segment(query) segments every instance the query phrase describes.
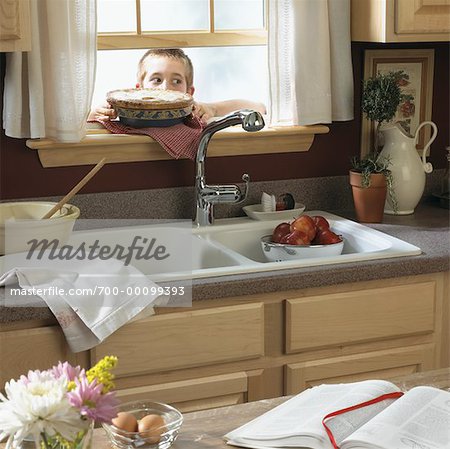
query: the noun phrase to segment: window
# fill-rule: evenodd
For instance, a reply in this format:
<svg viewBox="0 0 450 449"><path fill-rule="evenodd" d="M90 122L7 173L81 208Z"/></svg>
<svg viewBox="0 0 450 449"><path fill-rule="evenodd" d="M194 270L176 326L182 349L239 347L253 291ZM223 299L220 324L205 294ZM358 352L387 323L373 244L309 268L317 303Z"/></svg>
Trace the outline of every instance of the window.
<svg viewBox="0 0 450 449"><path fill-rule="evenodd" d="M232 98L244 98L268 104L267 36L266 23L267 0L97 0L98 24L98 54L96 84L93 105L104 103L106 92L119 88L134 87L136 82L136 69L138 61L147 48L183 48L192 60L195 70L195 98L201 102L219 101ZM163 160L172 158L155 142L146 136L126 135L111 135L104 129L91 129L83 141L73 144L60 144L47 139L32 139L27 141L27 146L38 152L41 163L45 167L95 164L106 155L109 163ZM238 129L222 131L216 134L208 149L208 157L308 151L314 139L314 135L328 132L328 128L322 125L306 127L267 128L257 133L248 133Z"/></svg>
<svg viewBox="0 0 450 449"><path fill-rule="evenodd" d="M104 102L106 92L117 88L134 87L136 82L136 67L138 61L146 49L153 47L182 47L192 60L195 70L196 100L204 102L218 101L233 98L246 98L267 104L268 84L266 47L267 35L265 24L265 0L98 0L98 53L96 85L93 102L94 105Z"/></svg>

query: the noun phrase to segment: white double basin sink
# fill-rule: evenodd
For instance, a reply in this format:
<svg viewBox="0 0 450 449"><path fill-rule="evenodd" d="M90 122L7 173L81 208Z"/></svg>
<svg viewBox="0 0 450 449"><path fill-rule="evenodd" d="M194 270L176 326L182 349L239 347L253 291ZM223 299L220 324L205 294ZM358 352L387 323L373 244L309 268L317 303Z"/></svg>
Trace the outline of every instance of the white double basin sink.
<svg viewBox="0 0 450 449"><path fill-rule="evenodd" d="M192 279L236 274L260 272L371 260L416 255L421 254L420 248L396 238L347 219L322 211L309 211L308 215L322 215L329 221L333 231L343 236L345 243L342 255L275 262L266 262L260 242L261 237L271 233L280 220L272 221L254 221L247 218L239 218L219 220L212 226L193 228L184 224L170 223L124 228L113 228L90 231L75 232L71 240L72 244L82 241L88 243L97 240L100 245L121 245L127 248L135 236L139 236L141 242L150 242L153 238L154 248L161 244L165 251L160 250L160 258L144 257L136 253L129 262L142 272L151 276L156 281L180 279ZM147 250L147 255L152 253Z"/></svg>

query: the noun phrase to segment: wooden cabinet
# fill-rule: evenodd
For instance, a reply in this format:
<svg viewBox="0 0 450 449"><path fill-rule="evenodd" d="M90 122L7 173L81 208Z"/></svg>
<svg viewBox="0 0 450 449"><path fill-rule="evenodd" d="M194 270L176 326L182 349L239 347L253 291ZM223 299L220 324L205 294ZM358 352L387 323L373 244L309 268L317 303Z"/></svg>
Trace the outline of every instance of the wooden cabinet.
<svg viewBox="0 0 450 449"><path fill-rule="evenodd" d="M295 393L314 385L325 382L355 381L371 378L384 378L437 368L449 365L449 324L450 306L448 273L433 274L298 290L285 291L213 300L195 301L190 309L159 309L156 315L130 322L90 351L74 354L69 351L61 331L54 323L37 324L32 322L13 325L0 325L0 383L18 377L29 369L45 369L60 360L67 360L87 368L106 354L118 355L119 364L116 370L116 390L121 401L151 399L173 404L184 411L205 409Z"/></svg>
<svg viewBox="0 0 450 449"><path fill-rule="evenodd" d="M0 385L4 385L4 383L12 378L17 378L22 374L26 374L28 370L41 370L46 369L57 363L66 360L74 364L85 364L85 354L81 353L75 354L70 351L60 327L56 325L21 329L3 329L0 326Z"/></svg>
<svg viewBox="0 0 450 449"><path fill-rule="evenodd" d="M350 289L346 286L338 292L330 292L326 289L318 289L305 296L286 300L286 353L298 354L297 359L293 356L285 368L286 394L293 394L316 384L360 380L370 378L388 378L431 369L446 363L441 357L442 343L446 326L442 318L445 314L443 304L445 281L444 276L440 280L423 277L416 277L406 282L394 280L357 285Z"/></svg>
<svg viewBox="0 0 450 449"><path fill-rule="evenodd" d="M363 342L377 341L409 335L433 333L435 327L436 287L434 282L420 282L411 284L397 285L311 296L306 298L288 300L286 307L286 351L290 353ZM318 332L317 323L320 323L320 332Z"/></svg>
<svg viewBox="0 0 450 449"><path fill-rule="evenodd" d="M324 383L334 383L356 381L367 379L386 379L429 370L435 368L435 344L425 344L370 352L303 362L287 364L285 373L286 381L286 395L295 394L307 388Z"/></svg>
<svg viewBox="0 0 450 449"><path fill-rule="evenodd" d="M351 4L352 12L351 20L352 24L352 40L370 42L403 42L450 41L450 0L352 0Z"/></svg>
<svg viewBox="0 0 450 449"><path fill-rule="evenodd" d="M118 396L121 401L151 400L169 403L173 405L184 412L193 411L224 406L228 406L251 401L254 395L255 386L259 384L259 378L263 375L263 370L254 370L249 372L243 371L230 373L196 378L131 388L124 388L118 392Z"/></svg>
<svg viewBox="0 0 450 449"><path fill-rule="evenodd" d="M113 334L104 342L91 351L94 362L109 354L115 354L121 361L116 373L117 377L158 372L169 370L194 367L261 357L264 352L264 303L254 303L185 311L153 316L125 326Z"/></svg>
<svg viewBox="0 0 450 449"><path fill-rule="evenodd" d="M0 7L0 52L27 51L31 50L30 15L30 7L29 0L1 0Z"/></svg>

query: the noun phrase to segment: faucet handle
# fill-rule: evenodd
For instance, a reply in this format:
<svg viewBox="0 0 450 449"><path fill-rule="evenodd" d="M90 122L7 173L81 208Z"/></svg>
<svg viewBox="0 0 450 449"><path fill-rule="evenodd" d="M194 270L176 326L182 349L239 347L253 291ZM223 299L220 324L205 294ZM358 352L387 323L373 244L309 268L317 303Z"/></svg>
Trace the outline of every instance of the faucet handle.
<svg viewBox="0 0 450 449"><path fill-rule="evenodd" d="M247 198L249 190L249 185L251 180L249 174L246 173L242 175L242 181L246 182L245 183L245 190L241 195L240 200L235 204L239 204L245 201Z"/></svg>

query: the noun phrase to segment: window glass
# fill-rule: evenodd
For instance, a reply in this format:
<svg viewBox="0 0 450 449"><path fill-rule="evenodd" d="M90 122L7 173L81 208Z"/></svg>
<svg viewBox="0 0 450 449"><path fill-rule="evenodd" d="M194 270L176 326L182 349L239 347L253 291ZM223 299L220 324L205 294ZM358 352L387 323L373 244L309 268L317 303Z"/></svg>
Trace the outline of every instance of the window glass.
<svg viewBox="0 0 450 449"><path fill-rule="evenodd" d="M239 98L262 102L268 105L268 95L267 52L265 46L246 46L239 47L191 48L185 49L186 54L191 58L194 68L194 85L196 89L194 97L197 101L208 102ZM116 89L135 87L137 63L146 50L107 50L98 52L96 82L93 105L98 105L105 102L106 92Z"/></svg>
<svg viewBox="0 0 450 449"><path fill-rule="evenodd" d="M97 22L98 32L131 32L136 30L136 0L97 0Z"/></svg>
<svg viewBox="0 0 450 449"><path fill-rule="evenodd" d="M140 58L145 52L145 50L103 50L97 52L97 63L95 87L92 104L96 106L104 103L107 92L115 89L132 88L136 87L136 80L137 64Z"/></svg>
<svg viewBox="0 0 450 449"><path fill-rule="evenodd" d="M209 4L208 0L141 0L141 26L143 31L201 30L205 30L209 29Z"/></svg>
<svg viewBox="0 0 450 449"><path fill-rule="evenodd" d="M206 102L240 98L267 103L267 88L268 84L267 61L267 50L265 46L239 46L235 47L219 47L191 48L185 50L193 62L195 73L194 77L196 90L195 96L196 100Z"/></svg>
<svg viewBox="0 0 450 449"><path fill-rule="evenodd" d="M264 0L214 0L215 29L220 30L245 29L260 29L264 28Z"/></svg>

